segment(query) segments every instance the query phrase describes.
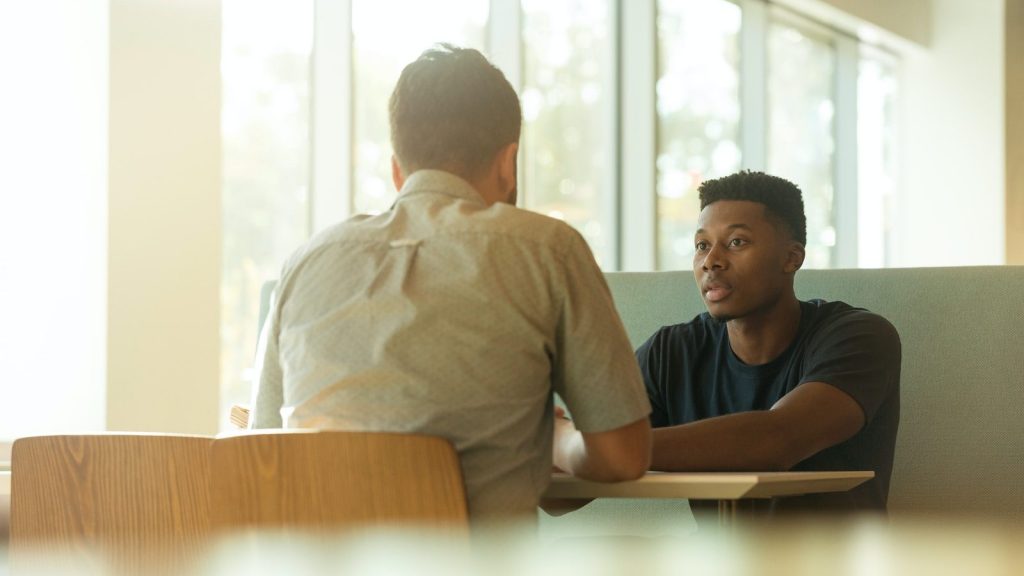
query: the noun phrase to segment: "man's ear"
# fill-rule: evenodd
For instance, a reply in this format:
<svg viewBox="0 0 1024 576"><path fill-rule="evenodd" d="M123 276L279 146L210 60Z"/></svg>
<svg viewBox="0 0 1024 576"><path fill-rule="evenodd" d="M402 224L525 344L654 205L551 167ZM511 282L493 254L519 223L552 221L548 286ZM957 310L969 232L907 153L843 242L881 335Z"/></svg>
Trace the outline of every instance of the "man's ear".
<svg viewBox="0 0 1024 576"><path fill-rule="evenodd" d="M790 245L786 255L786 259L784 265L784 271L789 274L793 274L801 268L804 262L805 256L805 247L798 242L790 242Z"/></svg>
<svg viewBox="0 0 1024 576"><path fill-rule="evenodd" d="M513 142L500 149L497 156L497 163L499 182L502 188L502 192L506 194L506 201L510 204L515 205L517 193L517 163L518 143Z"/></svg>
<svg viewBox="0 0 1024 576"><path fill-rule="evenodd" d="M405 176L404 176L397 160L396 156L392 155L391 160L392 178L396 191L400 192L404 184Z"/></svg>

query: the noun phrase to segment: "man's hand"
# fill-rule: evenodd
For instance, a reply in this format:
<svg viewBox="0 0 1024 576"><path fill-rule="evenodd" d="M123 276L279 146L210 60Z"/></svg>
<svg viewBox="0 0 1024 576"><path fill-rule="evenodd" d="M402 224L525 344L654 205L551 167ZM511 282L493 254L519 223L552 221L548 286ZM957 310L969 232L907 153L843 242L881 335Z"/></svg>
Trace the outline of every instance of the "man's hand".
<svg viewBox="0 0 1024 576"><path fill-rule="evenodd" d="M636 479L645 473L650 464L651 434L649 422L646 417L621 427L604 432L582 433L577 430L573 422L566 417L564 412L556 407L554 428L553 461L556 468L578 477L599 482L616 482Z"/></svg>
<svg viewBox="0 0 1024 576"><path fill-rule="evenodd" d="M554 408L554 429L553 452L553 472L569 472L568 468L565 462L561 462L560 458L565 456L565 450L559 450L559 446L565 445L565 443L570 442L579 434L573 423L567 416L565 410L561 407L556 405Z"/></svg>

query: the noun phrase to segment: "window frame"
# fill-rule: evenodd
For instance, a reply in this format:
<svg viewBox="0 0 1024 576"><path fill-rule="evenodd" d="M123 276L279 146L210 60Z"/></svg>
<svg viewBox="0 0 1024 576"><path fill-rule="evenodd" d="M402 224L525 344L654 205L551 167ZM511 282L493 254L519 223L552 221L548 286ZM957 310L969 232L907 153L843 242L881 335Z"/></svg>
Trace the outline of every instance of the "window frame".
<svg viewBox="0 0 1024 576"><path fill-rule="evenodd" d="M352 0L314 0L314 35L311 62L311 140L310 227L313 234L352 215L354 206L353 184L354 172L353 149L354 130L353 113L354 99L352 95L354 84L352 17ZM337 30L345 30L346 34L337 34Z"/></svg>

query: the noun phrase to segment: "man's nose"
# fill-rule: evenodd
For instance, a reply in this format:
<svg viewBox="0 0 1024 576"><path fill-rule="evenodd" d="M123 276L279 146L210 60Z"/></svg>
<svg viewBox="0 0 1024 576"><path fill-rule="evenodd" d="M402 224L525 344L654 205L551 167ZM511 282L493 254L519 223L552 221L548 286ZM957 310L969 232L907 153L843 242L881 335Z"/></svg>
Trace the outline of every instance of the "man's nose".
<svg viewBox="0 0 1024 576"><path fill-rule="evenodd" d="M703 270L708 271L718 269L724 269L726 266L726 261L722 249L718 244L714 244L708 251L704 258L702 266Z"/></svg>

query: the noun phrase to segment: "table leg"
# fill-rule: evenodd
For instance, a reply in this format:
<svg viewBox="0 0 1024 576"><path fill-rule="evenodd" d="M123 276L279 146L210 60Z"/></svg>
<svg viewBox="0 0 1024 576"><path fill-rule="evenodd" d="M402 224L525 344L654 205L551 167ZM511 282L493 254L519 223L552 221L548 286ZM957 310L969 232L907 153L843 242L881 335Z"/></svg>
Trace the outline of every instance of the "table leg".
<svg viewBox="0 0 1024 576"><path fill-rule="evenodd" d="M739 507L739 500L718 500L718 523L721 528L735 528Z"/></svg>

